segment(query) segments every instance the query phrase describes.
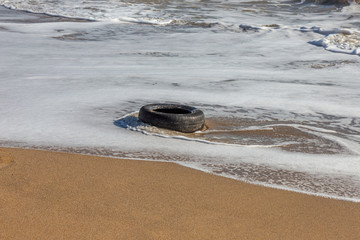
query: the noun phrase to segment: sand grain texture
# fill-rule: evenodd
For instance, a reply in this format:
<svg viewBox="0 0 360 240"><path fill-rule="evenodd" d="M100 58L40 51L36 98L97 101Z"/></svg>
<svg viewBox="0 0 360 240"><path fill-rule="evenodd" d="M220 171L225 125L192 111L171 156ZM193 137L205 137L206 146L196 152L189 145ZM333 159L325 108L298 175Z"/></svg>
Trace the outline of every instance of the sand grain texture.
<svg viewBox="0 0 360 240"><path fill-rule="evenodd" d="M171 163L136 161L17 149L2 149L1 152L13 157L14 163L5 168L0 169L0 239L348 239L360 239L360 204L311 196L256 186L204 173Z"/></svg>
<svg viewBox="0 0 360 240"><path fill-rule="evenodd" d="M7 167L8 166L12 163L13 163L13 158L8 152L0 150L0 169L3 168Z"/></svg>

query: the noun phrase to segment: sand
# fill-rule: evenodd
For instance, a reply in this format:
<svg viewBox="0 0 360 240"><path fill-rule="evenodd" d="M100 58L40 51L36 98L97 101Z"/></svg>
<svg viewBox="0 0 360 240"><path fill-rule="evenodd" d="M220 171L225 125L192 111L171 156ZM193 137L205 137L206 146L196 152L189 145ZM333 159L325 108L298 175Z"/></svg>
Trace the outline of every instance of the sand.
<svg viewBox="0 0 360 240"><path fill-rule="evenodd" d="M2 148L0 155L0 239L222 239L360 239L360 204L356 203L311 196L292 192L261 187L205 173L170 163L127 160L30 150Z"/></svg>

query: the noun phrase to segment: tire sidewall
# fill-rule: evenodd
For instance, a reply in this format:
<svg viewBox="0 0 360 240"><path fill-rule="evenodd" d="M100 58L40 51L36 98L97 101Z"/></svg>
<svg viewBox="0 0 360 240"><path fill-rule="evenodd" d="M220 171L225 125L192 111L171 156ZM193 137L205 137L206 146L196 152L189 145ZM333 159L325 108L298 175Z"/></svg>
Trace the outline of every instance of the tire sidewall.
<svg viewBox="0 0 360 240"><path fill-rule="evenodd" d="M168 104L152 104L141 107L139 114L139 119L144 122L158 127L187 133L194 132L203 128L205 121L204 113L200 110L193 107L184 105ZM179 114L167 113L155 111L159 109L180 109L184 110L189 111L189 113Z"/></svg>

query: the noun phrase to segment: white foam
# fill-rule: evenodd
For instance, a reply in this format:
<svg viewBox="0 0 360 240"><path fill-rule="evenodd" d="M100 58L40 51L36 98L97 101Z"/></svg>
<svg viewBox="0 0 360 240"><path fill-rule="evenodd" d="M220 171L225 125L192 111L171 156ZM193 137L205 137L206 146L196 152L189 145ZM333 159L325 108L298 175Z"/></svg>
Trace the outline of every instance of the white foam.
<svg viewBox="0 0 360 240"><path fill-rule="evenodd" d="M278 189L282 190L295 192L310 195L319 197L335 199L345 201L360 203L360 198L349 197L343 196L337 196L333 194L329 194L316 192L304 191L297 188L293 188L281 185L272 184L268 184L263 182L249 181L245 178L240 180L241 181L261 186ZM192 168L197 170L211 174L213 174L212 169L210 168L206 168L202 165L198 163L190 162L178 162L179 165ZM239 178L228 174L221 174L221 176L228 178L234 179L235 180L239 180Z"/></svg>
<svg viewBox="0 0 360 240"><path fill-rule="evenodd" d="M316 45L321 46L325 48L326 50L339 53L344 53L356 55L360 55L360 34L356 33L351 33L353 34L330 34L323 38L319 40L314 41L310 42Z"/></svg>

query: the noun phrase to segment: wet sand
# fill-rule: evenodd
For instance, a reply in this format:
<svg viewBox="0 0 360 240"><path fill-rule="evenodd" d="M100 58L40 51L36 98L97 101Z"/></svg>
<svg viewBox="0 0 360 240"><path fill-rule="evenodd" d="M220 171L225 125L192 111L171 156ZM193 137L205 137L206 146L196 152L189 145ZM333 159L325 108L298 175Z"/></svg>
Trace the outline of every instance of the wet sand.
<svg viewBox="0 0 360 240"><path fill-rule="evenodd" d="M259 145L279 148L285 151L318 154L337 154L346 152L345 148L336 142L309 132L307 128L312 126L299 122L288 122L275 120L267 121L260 121L252 119L231 118L221 117L222 118L207 117L205 125L201 131L197 131L193 133L183 133L166 129L158 128L153 126L145 125L138 119L138 113L133 113L115 121L114 124L122 128L128 128L129 126L135 129L140 129L152 134L157 134L171 136L181 136L210 142L240 145ZM296 124L297 128L292 126ZM331 129L324 129L330 131Z"/></svg>
<svg viewBox="0 0 360 240"><path fill-rule="evenodd" d="M190 169L171 163L127 160L30 150L2 148L0 154L0 239L360 239L360 204L356 203L329 199L256 186Z"/></svg>

